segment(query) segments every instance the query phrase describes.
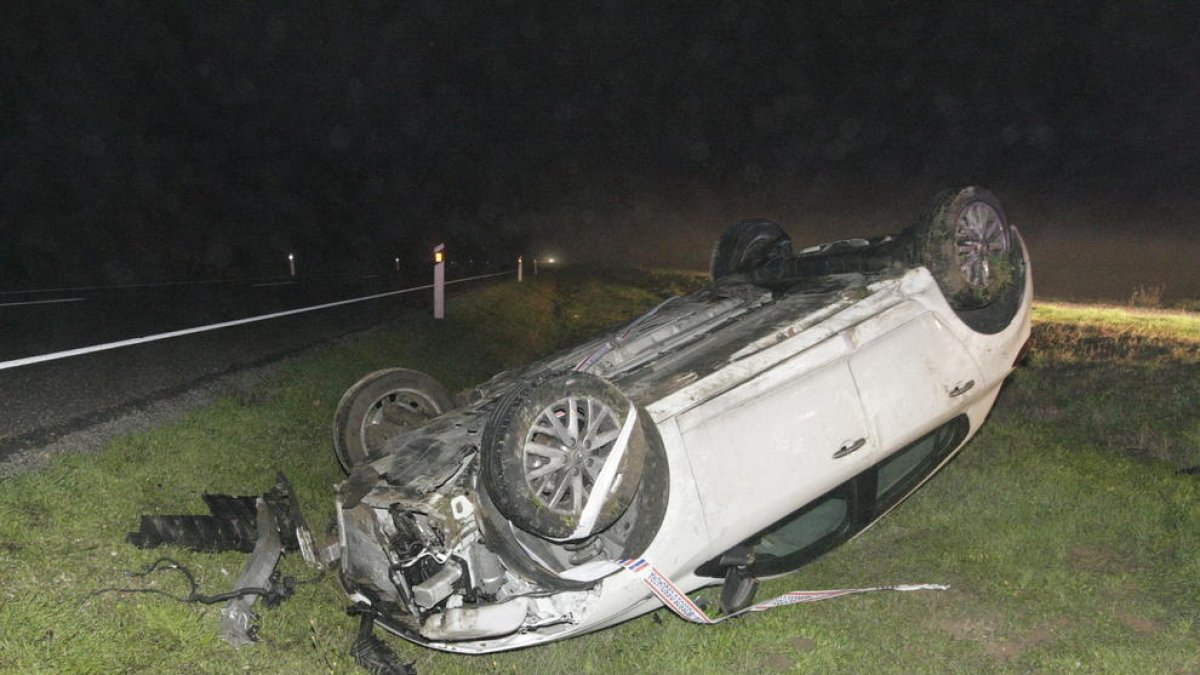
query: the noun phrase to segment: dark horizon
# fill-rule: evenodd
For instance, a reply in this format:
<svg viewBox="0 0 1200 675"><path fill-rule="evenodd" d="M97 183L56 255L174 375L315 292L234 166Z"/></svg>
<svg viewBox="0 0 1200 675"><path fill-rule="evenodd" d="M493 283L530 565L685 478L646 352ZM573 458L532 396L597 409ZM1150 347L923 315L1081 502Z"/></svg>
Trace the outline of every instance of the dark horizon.
<svg viewBox="0 0 1200 675"><path fill-rule="evenodd" d="M142 3L49 3L13 9L1 32L6 96L2 98L0 288L92 282L112 283L283 272L286 253L296 252L308 273L387 268L396 256L420 266L434 242L447 241L452 254L509 259L518 255L557 255L569 262L702 268L720 230L743 217L778 219L799 244L882 233L908 225L940 187L978 182L995 190L1031 246L1040 294L1085 299L1125 300L1136 285L1165 285L1167 299L1200 299L1200 133L1200 89L1195 84L1200 45L1172 4L1060 3L1044 11L966 4L859 2L834 7L769 7L737 2L652 9L633 3L538 7L502 2L470 8L431 0L407 12L383 3L355 6L269 2L215 7Z"/></svg>

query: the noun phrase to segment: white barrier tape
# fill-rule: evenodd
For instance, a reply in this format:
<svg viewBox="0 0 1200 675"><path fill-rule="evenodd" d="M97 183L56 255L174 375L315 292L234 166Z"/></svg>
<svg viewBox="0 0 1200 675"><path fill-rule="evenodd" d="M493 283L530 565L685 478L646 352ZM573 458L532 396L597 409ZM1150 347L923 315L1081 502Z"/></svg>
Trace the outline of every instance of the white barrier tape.
<svg viewBox="0 0 1200 675"><path fill-rule="evenodd" d="M789 592L713 620L669 579L644 559L618 561L620 565L643 581L665 606L685 620L701 624L715 624L747 613L764 611L776 607L819 601L855 594L879 591L897 591L906 592L922 590L947 590L949 586L938 584L905 584L863 588Z"/></svg>
<svg viewBox="0 0 1200 675"><path fill-rule="evenodd" d="M431 288L432 284L317 305L201 326L85 347L0 362L0 370L4 370L55 360L172 338L236 326L308 312L423 290ZM459 279L446 282L446 286L463 282L511 274L510 270L504 272Z"/></svg>
<svg viewBox="0 0 1200 675"><path fill-rule="evenodd" d="M682 591L677 587L664 575L644 559L632 560L627 559L618 561L620 565L643 581L649 588L663 603L667 607L684 619L695 623L706 624L712 624L716 622L709 617Z"/></svg>
<svg viewBox="0 0 1200 675"><path fill-rule="evenodd" d="M629 411L617 438L598 475L588 499L581 513L578 525L569 539L579 539L591 534L604 504L615 485L620 464L629 442L637 417L636 405L629 403Z"/></svg>

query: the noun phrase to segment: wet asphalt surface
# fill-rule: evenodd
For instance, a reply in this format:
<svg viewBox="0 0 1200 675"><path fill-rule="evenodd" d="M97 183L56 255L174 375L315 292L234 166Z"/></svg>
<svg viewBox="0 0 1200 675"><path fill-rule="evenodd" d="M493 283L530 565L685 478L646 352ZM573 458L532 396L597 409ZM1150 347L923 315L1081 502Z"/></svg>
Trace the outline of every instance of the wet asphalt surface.
<svg viewBox="0 0 1200 675"><path fill-rule="evenodd" d="M52 452L93 450L114 435L152 427L234 388L252 385L287 359L321 347L342 336L431 311L431 291L425 289L363 302L30 365L0 370L0 476L36 466ZM89 299L81 301L0 307L0 362L41 354L406 288L409 280L369 280L358 283L324 284L287 288L231 289L206 295L199 289L157 289L69 294ZM449 287L448 292L461 292L484 281Z"/></svg>

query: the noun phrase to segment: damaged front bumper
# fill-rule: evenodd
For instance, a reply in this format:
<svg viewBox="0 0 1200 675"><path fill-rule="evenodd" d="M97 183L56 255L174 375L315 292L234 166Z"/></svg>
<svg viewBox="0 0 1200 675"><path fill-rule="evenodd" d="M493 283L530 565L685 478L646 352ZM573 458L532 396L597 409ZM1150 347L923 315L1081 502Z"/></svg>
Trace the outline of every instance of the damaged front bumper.
<svg viewBox="0 0 1200 675"><path fill-rule="evenodd" d="M487 543L500 538L502 523L489 523L476 492L458 489L418 497L383 483L354 503L338 500L338 526L341 550L340 567L342 581L352 600L386 629L420 644L458 651L450 643L499 638L557 627L556 634L586 618L589 601L595 594L595 578L560 579L551 590L515 572ZM541 574L544 582L554 575L547 569ZM617 566L589 572L612 573ZM463 645L468 652L479 648Z"/></svg>

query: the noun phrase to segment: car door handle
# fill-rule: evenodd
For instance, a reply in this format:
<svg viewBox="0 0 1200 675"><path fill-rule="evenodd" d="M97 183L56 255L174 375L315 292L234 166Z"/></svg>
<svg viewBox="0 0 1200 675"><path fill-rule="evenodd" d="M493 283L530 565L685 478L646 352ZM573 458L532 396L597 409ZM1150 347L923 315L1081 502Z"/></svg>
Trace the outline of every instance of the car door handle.
<svg viewBox="0 0 1200 675"><path fill-rule="evenodd" d="M972 389L975 384L975 380L966 380L968 381L957 383L949 393L949 397L958 397Z"/></svg>
<svg viewBox="0 0 1200 675"><path fill-rule="evenodd" d="M852 442L849 441L845 443L833 454L833 458L836 459L844 457L862 448L866 444L867 440L865 437Z"/></svg>

